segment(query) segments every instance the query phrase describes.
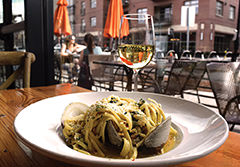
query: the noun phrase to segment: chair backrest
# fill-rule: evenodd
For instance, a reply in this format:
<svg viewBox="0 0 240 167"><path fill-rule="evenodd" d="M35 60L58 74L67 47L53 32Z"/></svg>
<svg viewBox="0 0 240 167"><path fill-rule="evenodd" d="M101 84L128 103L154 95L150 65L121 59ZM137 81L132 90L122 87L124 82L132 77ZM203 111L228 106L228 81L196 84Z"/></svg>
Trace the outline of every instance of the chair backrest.
<svg viewBox="0 0 240 167"><path fill-rule="evenodd" d="M168 59L169 63L173 63L174 58L175 59L178 59L176 52L173 50L169 50L166 54L166 58Z"/></svg>
<svg viewBox="0 0 240 167"><path fill-rule="evenodd" d="M102 77L107 75L106 70L111 70L110 68L106 69L106 66L105 66L101 64L96 64L92 62L95 61L113 61L114 59L113 55L96 55L90 54L88 57L90 72L90 73L92 77L92 78L97 77ZM113 68L112 69L113 71Z"/></svg>
<svg viewBox="0 0 240 167"><path fill-rule="evenodd" d="M224 57L228 58L227 57L231 58L233 54L231 51L227 51L224 56Z"/></svg>
<svg viewBox="0 0 240 167"><path fill-rule="evenodd" d="M203 59L204 59L204 56L202 51L198 50L196 52L195 50L194 57L194 58Z"/></svg>
<svg viewBox="0 0 240 167"><path fill-rule="evenodd" d="M216 101L220 114L224 115L223 114L224 110L229 100L236 96L239 92L239 77L240 73L239 68L240 62L233 62L229 63L211 63L207 64L207 71L212 90L214 94Z"/></svg>
<svg viewBox="0 0 240 167"><path fill-rule="evenodd" d="M169 95L181 95L186 82L187 82L196 64L196 62L188 60L176 60L173 64L171 68L171 69L168 80L166 88L164 92Z"/></svg>
<svg viewBox="0 0 240 167"><path fill-rule="evenodd" d="M191 74L183 89L186 90L197 90L197 88L199 85L206 71L206 67L207 61L198 61L196 64L196 65Z"/></svg>
<svg viewBox="0 0 240 167"><path fill-rule="evenodd" d="M208 56L207 58L218 58L219 57L216 51L211 51Z"/></svg>
<svg viewBox="0 0 240 167"><path fill-rule="evenodd" d="M189 50L187 50L183 51L183 53L181 55L180 59L192 59L192 56Z"/></svg>
<svg viewBox="0 0 240 167"><path fill-rule="evenodd" d="M35 56L33 53L27 52L9 51L0 51L0 66L17 66L18 64L18 68L7 78L5 82L4 82L0 85L0 89L6 89L21 75L23 71L23 87L25 88L29 88L30 86L30 81L31 65L35 60Z"/></svg>

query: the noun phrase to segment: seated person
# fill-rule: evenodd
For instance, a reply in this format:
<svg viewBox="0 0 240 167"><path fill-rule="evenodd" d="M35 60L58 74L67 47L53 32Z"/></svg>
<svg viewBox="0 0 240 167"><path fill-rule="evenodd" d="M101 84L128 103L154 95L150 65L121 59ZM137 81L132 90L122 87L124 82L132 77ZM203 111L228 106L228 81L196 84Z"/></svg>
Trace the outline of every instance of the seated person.
<svg viewBox="0 0 240 167"><path fill-rule="evenodd" d="M72 70L74 66L73 62L75 62L74 59L74 57L78 57L77 58L76 62L77 61L80 55L79 56L79 52L85 48L85 46L84 45L80 45L75 42L75 36L73 35L69 35L66 39L65 43L62 44L61 53L61 57L63 65L64 66L63 69L67 69L69 81L72 82ZM65 64L65 63L69 63L70 64ZM79 68L77 67L76 67L77 69Z"/></svg>
<svg viewBox="0 0 240 167"><path fill-rule="evenodd" d="M81 54L79 60L80 68L81 66L80 71L78 79L78 86L85 87L83 88L91 89L91 82L89 66L88 57L89 54L93 54L98 55L102 54L102 49L94 44L94 38L92 34L88 33L89 34L86 34L84 38L84 42L86 43L87 48L81 51Z"/></svg>
<svg viewBox="0 0 240 167"><path fill-rule="evenodd" d="M62 44L61 52L61 56L67 56L79 53L79 52L85 48L87 48L83 45L80 45L75 42L75 36L73 35L69 35L66 39L65 43Z"/></svg>

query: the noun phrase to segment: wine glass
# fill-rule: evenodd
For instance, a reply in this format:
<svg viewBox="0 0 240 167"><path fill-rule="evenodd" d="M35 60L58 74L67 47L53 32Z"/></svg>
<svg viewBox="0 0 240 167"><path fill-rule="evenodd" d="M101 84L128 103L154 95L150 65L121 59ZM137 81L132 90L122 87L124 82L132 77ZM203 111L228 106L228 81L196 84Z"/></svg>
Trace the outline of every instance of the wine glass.
<svg viewBox="0 0 240 167"><path fill-rule="evenodd" d="M137 79L139 70L147 65L151 60L154 54L155 48L155 34L154 27L153 18L151 15L147 14L125 14L127 15L123 15L121 19L119 39L118 42L118 50L120 58L121 61L128 67L133 69L134 89L134 91L137 91ZM124 32L123 28L126 28L126 24L129 24L129 33Z"/></svg>

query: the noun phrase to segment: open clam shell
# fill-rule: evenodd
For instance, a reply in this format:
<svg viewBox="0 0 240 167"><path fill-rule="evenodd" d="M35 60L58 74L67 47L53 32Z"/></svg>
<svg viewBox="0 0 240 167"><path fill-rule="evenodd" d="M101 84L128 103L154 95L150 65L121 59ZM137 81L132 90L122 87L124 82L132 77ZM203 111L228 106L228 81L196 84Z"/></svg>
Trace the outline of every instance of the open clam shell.
<svg viewBox="0 0 240 167"><path fill-rule="evenodd" d="M109 140L111 144L117 146L117 147L121 147L122 141L122 139L118 134L112 123L112 121L108 121L107 124L106 129L107 127L107 132Z"/></svg>
<svg viewBox="0 0 240 167"><path fill-rule="evenodd" d="M90 107L85 104L80 102L72 102L74 103L70 103L65 109L63 114L62 115L61 122L63 126L65 120L75 120L79 119L79 118L84 116L84 115L87 111L89 108Z"/></svg>
<svg viewBox="0 0 240 167"><path fill-rule="evenodd" d="M167 117L166 120L165 120L152 131L146 138L144 142L144 145L149 148L153 148L162 146L167 140L170 132L171 124L171 117Z"/></svg>
<svg viewBox="0 0 240 167"><path fill-rule="evenodd" d="M154 148L162 146L167 140L170 132L171 124L171 117L167 117L166 120L165 120L160 124L148 135L143 143L144 146L148 148ZM116 146L120 147L122 143L122 139L118 134L111 121L108 121L107 126L108 135L110 143Z"/></svg>

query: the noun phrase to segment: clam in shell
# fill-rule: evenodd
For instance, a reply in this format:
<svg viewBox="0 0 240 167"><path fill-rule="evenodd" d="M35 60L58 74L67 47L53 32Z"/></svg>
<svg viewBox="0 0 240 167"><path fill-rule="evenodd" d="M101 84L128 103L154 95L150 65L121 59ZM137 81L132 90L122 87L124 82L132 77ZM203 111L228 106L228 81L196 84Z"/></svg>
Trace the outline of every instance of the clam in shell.
<svg viewBox="0 0 240 167"><path fill-rule="evenodd" d="M81 118L82 117L84 117L84 115L87 111L89 108L90 107L85 104L80 102L72 102L74 103L70 103L65 109L63 114L62 115L61 121L62 125L64 125L64 121L67 120L77 120Z"/></svg>
<svg viewBox="0 0 240 167"><path fill-rule="evenodd" d="M171 124L171 117L167 117L163 122L156 127L153 131L149 133L142 145L143 147L143 145L148 148L154 148L159 147L166 143L167 140L170 132ZM118 134L111 121L108 121L107 129L110 143L116 146L120 147L122 143L122 139L121 138Z"/></svg>

